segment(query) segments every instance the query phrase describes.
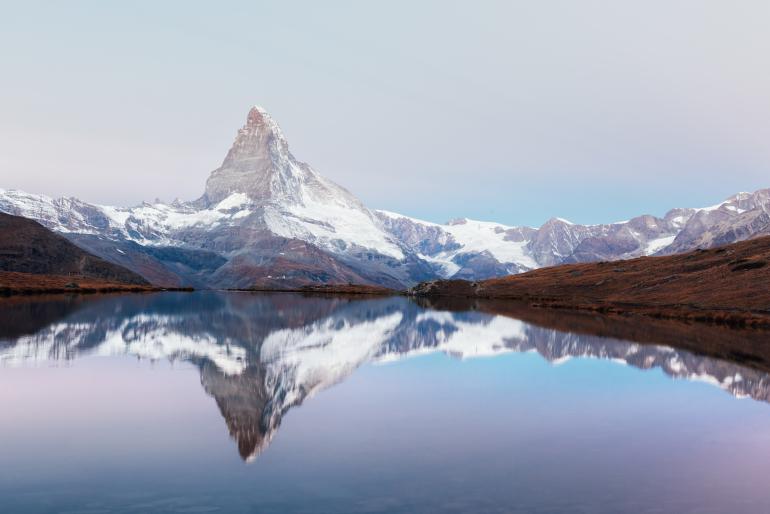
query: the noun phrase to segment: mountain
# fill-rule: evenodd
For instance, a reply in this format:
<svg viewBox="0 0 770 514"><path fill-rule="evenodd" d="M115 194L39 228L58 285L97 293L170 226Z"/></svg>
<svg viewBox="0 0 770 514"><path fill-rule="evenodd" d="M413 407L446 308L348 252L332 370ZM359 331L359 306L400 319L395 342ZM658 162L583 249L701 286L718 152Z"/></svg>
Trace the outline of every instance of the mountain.
<svg viewBox="0 0 770 514"><path fill-rule="evenodd" d="M431 266L412 255L405 253L400 242L384 230L377 217L349 192L323 177L291 154L287 142L278 125L263 109L254 106L221 165L210 174L203 196L192 202L147 203L131 208L90 205L75 199L56 199L14 191L0 191L0 210L32 218L65 235L77 244L113 262L128 266L159 285L191 285L221 287L287 287L322 282L378 284L397 287L431 276Z"/></svg>
<svg viewBox="0 0 770 514"><path fill-rule="evenodd" d="M552 218L538 228L507 226L501 224L461 219L442 225L423 221L386 211L376 212L391 233L424 259L439 266L441 278L477 280L508 275L542 267L571 263L618 260L653 255L664 255L712 247L770 234L770 188L750 193L739 193L714 206L703 208L674 208L661 218L650 215L644 215L616 223L593 225L579 225L560 218Z"/></svg>
<svg viewBox="0 0 770 514"><path fill-rule="evenodd" d="M537 228L511 226L462 218L441 225L382 210L370 210L350 192L317 173L311 166L295 158L279 126L263 108L253 107L221 165L210 174L200 199L166 204L159 201L126 208L89 204L73 198L54 198L11 190L0 190L0 211L33 219L99 257L132 270L156 285L237 288L257 287L276 288L294 287L315 283L358 283L400 288L434 278L486 279L562 263L625 259L646 255L676 253L770 234L770 190L739 194L713 207L702 209L672 209L662 218L646 215L622 222L599 225L578 225L557 217Z"/></svg>
<svg viewBox="0 0 770 514"><path fill-rule="evenodd" d="M35 221L22 217L0 213L0 272L12 272L23 274L54 276L70 276L79 278L98 279L107 282L138 285L148 285L147 281L139 275L120 266L110 263L83 250L63 237L44 227Z"/></svg>
<svg viewBox="0 0 770 514"><path fill-rule="evenodd" d="M762 402L770 402L770 381L765 360L746 358L747 366L713 358L658 344L640 344L626 340L553 330L505 316L472 311L460 312L426 309L403 297L357 300L278 294L252 295L200 292L191 294L141 295L119 298L74 299L76 306L58 311L61 316L22 334L0 334L0 366L15 366L44 361L72 360L93 355L187 362L199 367L202 389L215 400L243 459L253 459L269 445L287 412L348 377L366 363L384 363L439 352L458 359L493 356L514 352L536 352L556 366L572 358L602 358L645 369L658 368L671 377L708 382L738 397L749 397ZM720 335L733 350L748 345L759 349L762 333L710 330L710 336ZM702 337L692 334L694 348L702 345ZM742 337L758 338L739 346L734 345ZM15 312L20 317L23 310L17 305Z"/></svg>

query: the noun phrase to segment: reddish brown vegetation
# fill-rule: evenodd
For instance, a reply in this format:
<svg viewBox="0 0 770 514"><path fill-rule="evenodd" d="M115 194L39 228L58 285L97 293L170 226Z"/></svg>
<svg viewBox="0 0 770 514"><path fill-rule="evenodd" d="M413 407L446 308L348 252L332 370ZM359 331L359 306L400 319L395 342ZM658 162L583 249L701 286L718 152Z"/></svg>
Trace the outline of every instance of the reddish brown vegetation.
<svg viewBox="0 0 770 514"><path fill-rule="evenodd" d="M541 269L518 275L478 282L450 281L422 284L413 290L416 295L437 296L462 296L480 298L515 300L534 306L586 310L622 314L634 313L659 318L677 318L737 325L770 326L770 236L717 248L664 257L646 257L622 261L567 265Z"/></svg>
<svg viewBox="0 0 770 514"><path fill-rule="evenodd" d="M4 295L17 294L75 293L139 292L157 291L162 289L153 286L129 284L79 276L48 275L0 271L0 294Z"/></svg>

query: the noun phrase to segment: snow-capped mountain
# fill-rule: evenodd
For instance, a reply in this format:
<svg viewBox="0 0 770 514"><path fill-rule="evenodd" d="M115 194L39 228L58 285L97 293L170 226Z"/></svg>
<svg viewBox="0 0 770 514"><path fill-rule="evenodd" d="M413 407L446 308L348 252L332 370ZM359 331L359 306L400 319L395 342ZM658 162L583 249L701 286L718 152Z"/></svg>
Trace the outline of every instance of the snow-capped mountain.
<svg viewBox="0 0 770 514"><path fill-rule="evenodd" d="M207 181L204 196L195 203L215 212L230 212L235 219L259 217L251 221L262 223L273 234L287 238L303 240L331 252L374 252L400 261L405 257L399 246L382 228L369 210L348 191L318 174L308 165L295 159L289 151L288 144L277 123L262 108L254 107L248 114L247 123L239 132L221 167L212 172Z"/></svg>
<svg viewBox="0 0 770 514"><path fill-rule="evenodd" d="M200 292L193 300L188 294L174 294L86 300L70 309L56 309L58 316L40 323L40 308L26 314L37 321L37 327L23 334L6 335L0 331L0 366L24 366L96 356L128 356L144 359L188 362L200 367L202 387L215 399L243 458L252 459L267 447L280 426L284 414L326 389L350 377L361 365L386 363L432 353L442 353L457 359L495 356L505 353L534 351L557 366L572 358L597 358L611 360L643 369L658 368L673 378L704 381L739 397L749 397L759 401L770 402L770 376L758 369L702 356L669 347L553 330L506 317L478 312L453 312L425 309L403 297L364 300L324 299L285 295L252 295Z"/></svg>
<svg viewBox="0 0 770 514"><path fill-rule="evenodd" d="M277 123L261 108L253 107L222 164L211 173L202 196L195 201L166 204L158 202L125 208L88 204L75 199L57 199L15 191L0 191L0 210L31 218L67 236L90 252L139 272L154 282L177 284L186 282L201 286L234 287L268 286L277 287L316 282L343 282L376 283L398 287L430 276L431 267L404 251L400 242L385 230L378 218L348 191L323 177L291 154L286 140Z"/></svg>
<svg viewBox="0 0 770 514"><path fill-rule="evenodd" d="M376 211L389 231L423 259L437 265L443 278L481 279L566 263L625 259L643 256L670 254L734 242L762 235L770 235L770 188L752 193L740 193L717 205L705 208L674 208L662 218L646 215L615 223L594 225L578 225L561 218L552 218L538 228L509 226L460 218L443 225L428 222L386 211Z"/></svg>
<svg viewBox="0 0 770 514"><path fill-rule="evenodd" d="M737 195L716 206L703 209L674 209L661 218L645 215L623 222L600 225L578 225L556 217L537 228L508 226L497 223L460 219L441 225L382 210L372 211L345 189L327 179L293 156L279 126L263 108L253 107L221 166L211 173L202 196L194 201L167 204L157 201L128 208L89 204L73 198L56 198L10 190L0 190L0 211L34 219L99 257L128 268L158 285L191 285L199 287L291 287L313 282L370 283L401 288L425 279L444 278L484 279L562 263L617 259L676 252L722 244L770 233L770 189Z"/></svg>

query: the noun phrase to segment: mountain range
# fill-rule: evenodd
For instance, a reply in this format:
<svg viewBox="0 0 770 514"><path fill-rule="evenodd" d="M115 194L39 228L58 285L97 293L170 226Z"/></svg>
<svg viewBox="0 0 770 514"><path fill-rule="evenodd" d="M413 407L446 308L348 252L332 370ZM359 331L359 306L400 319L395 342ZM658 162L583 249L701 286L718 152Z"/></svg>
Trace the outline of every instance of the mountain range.
<svg viewBox="0 0 770 514"><path fill-rule="evenodd" d="M93 255L134 272L155 285L224 288L287 288L316 283L372 284L401 289L421 281L443 278L481 280L564 263L616 260L648 255L663 255L719 245L770 234L770 189L738 194L708 208L674 208L661 218L645 214L623 222L583 226L554 217L538 228L508 225L460 218L441 225L386 211L369 209L350 192L319 174L309 165L295 158L277 122L261 107L253 107L221 165L210 174L201 197L192 201L154 202L126 208L91 204L72 198L56 198L14 190L0 190L0 211L35 220Z"/></svg>

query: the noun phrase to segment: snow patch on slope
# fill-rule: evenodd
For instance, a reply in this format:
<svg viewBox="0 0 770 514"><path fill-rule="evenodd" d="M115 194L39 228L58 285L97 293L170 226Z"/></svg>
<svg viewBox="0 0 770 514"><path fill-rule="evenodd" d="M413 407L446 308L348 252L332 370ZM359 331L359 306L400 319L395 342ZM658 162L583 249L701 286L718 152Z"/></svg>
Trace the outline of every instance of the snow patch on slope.
<svg viewBox="0 0 770 514"><path fill-rule="evenodd" d="M301 203L282 205L269 209L270 213L264 217L270 231L283 237L300 239L311 242L336 253L348 250L350 246L372 250L401 261L405 256L401 249L383 229L367 209L350 205L345 198L333 196L320 199L318 193L304 185L300 188L301 196Z"/></svg>
<svg viewBox="0 0 770 514"><path fill-rule="evenodd" d="M527 268L536 268L540 266L529 254L526 247L527 241L505 241L505 231L511 228L497 223L465 219L463 223L443 226L463 247L463 252L479 252L488 251L494 258L503 263L514 263Z"/></svg>
<svg viewBox="0 0 770 514"><path fill-rule="evenodd" d="M430 254L420 253L419 257L441 268L443 278L450 278L462 268L453 260L460 255L467 253L478 253L487 252L499 262L513 264L526 269L532 269L540 267L529 251L527 240L517 241L506 240L507 231L514 228L493 222L479 221L464 218L445 224L438 224L414 218L379 209L377 213L393 221L406 220L415 225L434 228L446 234L446 239L456 242L459 247Z"/></svg>
<svg viewBox="0 0 770 514"><path fill-rule="evenodd" d="M648 241L645 246L643 251L645 255L652 255L673 243L677 235L671 235L669 236L662 237Z"/></svg>

